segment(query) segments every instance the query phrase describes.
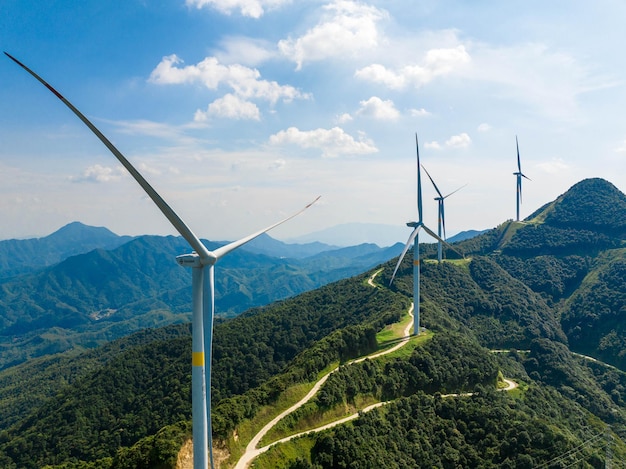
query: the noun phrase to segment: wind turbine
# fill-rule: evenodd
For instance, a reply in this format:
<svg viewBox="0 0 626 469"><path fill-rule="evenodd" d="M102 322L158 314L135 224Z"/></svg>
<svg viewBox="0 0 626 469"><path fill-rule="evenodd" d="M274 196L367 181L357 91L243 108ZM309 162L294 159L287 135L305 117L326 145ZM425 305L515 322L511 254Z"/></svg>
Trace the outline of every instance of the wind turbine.
<svg viewBox="0 0 626 469"><path fill-rule="evenodd" d="M438 195L435 199L438 203L438 234L441 239L442 234L443 232L443 239L447 239L445 232L445 224L444 201L445 199L450 196L462 189L465 185L460 187L454 191L450 193L445 196L443 196L441 192L436 185L433 179L428 172L424 166L420 166L423 168L430 180ZM438 261L441 262L442 260L442 244L440 240L438 243Z"/></svg>
<svg viewBox="0 0 626 469"><path fill-rule="evenodd" d="M423 230L438 241L452 247L423 223L422 201L420 161L419 158L419 147L417 133L416 135L417 165L417 197L418 221L414 222L408 222L407 226L414 228L398 260L390 281L390 286L393 281L403 259L411 244L414 243L413 280L414 323L414 335L419 335L420 327L420 268L419 245L419 232L422 228Z"/></svg>
<svg viewBox="0 0 626 469"><path fill-rule="evenodd" d="M516 221L520 221L520 205L522 202L522 177L530 180L532 180L522 173L518 141L518 139L516 135L517 159L518 171L513 173L517 177L516 190Z"/></svg>
<svg viewBox="0 0 626 469"><path fill-rule="evenodd" d="M213 469L212 435L211 426L211 370L212 336L214 313L214 265L220 258L264 233L300 214L316 202L319 197L294 214L270 226L243 238L210 251L122 154L82 113L50 85L34 72L5 51L5 54L45 86L58 98L92 131L130 173L183 238L189 243L193 250L191 254L181 255L176 258L179 265L192 268L192 416L194 451L194 469L206 469L209 463ZM205 360L205 352L209 356ZM207 462L207 447L209 456Z"/></svg>

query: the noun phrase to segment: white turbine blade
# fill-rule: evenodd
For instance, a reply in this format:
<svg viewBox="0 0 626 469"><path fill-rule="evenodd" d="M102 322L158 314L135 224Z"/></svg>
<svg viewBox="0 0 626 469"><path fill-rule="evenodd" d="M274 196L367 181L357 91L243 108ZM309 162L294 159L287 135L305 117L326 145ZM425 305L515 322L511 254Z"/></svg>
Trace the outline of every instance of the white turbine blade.
<svg viewBox="0 0 626 469"><path fill-rule="evenodd" d="M521 172L521 164L520 157L518 139L516 134L516 144L517 154L518 172L522 173Z"/></svg>
<svg viewBox="0 0 626 469"><path fill-rule="evenodd" d="M527 180L531 180L531 179L522 173L521 176L527 179Z"/></svg>
<svg viewBox="0 0 626 469"><path fill-rule="evenodd" d="M47 88L69 108L103 143L129 172L140 185L174 227L199 255L201 259L214 259L211 254L199 239L142 176L113 144L74 106L56 90L32 70L6 52L6 55L30 74Z"/></svg>
<svg viewBox="0 0 626 469"><path fill-rule="evenodd" d="M319 200L321 196L318 196L316 199L297 212L282 220L270 226L241 239L220 247L212 251L217 260L230 252L235 249L245 244L264 233L299 215L310 207Z"/></svg>
<svg viewBox="0 0 626 469"><path fill-rule="evenodd" d="M463 188L467 186L469 184L464 184L464 185L460 187L454 191L450 193L443 197L444 199L447 198L455 193L459 191Z"/></svg>
<svg viewBox="0 0 626 469"><path fill-rule="evenodd" d="M444 244L449 248L456 252L464 258L465 258L465 255L439 236L434 232L424 225L422 225L423 229L431 236Z"/></svg>
<svg viewBox="0 0 626 469"><path fill-rule="evenodd" d="M417 133L415 134L416 142L417 164L417 196L418 218L418 222L423 222L422 202L421 179L420 163L419 150L419 146Z"/></svg>
<svg viewBox="0 0 626 469"><path fill-rule="evenodd" d="M413 231L410 236L402 252L399 257L398 261L396 265L390 281L390 286L393 281L401 263L408 250L415 239L422 225L418 225Z"/></svg>
<svg viewBox="0 0 626 469"><path fill-rule="evenodd" d="M424 166L425 165L421 165L431 182L439 196L443 198L443 196L442 194L436 185L430 174L428 172Z"/></svg>

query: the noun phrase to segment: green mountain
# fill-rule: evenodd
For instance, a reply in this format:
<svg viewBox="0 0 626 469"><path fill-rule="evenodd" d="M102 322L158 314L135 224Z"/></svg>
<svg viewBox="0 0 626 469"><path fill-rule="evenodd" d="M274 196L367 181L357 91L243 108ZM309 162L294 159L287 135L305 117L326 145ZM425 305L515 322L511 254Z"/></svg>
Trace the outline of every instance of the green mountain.
<svg viewBox="0 0 626 469"><path fill-rule="evenodd" d="M98 248L86 253L68 257L59 263L30 274L26 274L0 282L0 369L20 363L27 359L76 347L92 347L129 334L146 327L157 327L189 321L191 273L174 262L175 256L190 249L181 237L140 236L110 250ZM380 249L374 245L365 245L319 252L320 246L315 245L315 255L299 259L278 258L243 250L234 251L216 266L216 308L220 316L233 316L251 307L267 304L361 272L398 254L402 247ZM93 230L73 224L67 227L71 240L87 237ZM281 243L276 241L271 243L275 251ZM217 243L205 242L211 248L218 247ZM302 252L298 246L293 252Z"/></svg>
<svg viewBox="0 0 626 469"><path fill-rule="evenodd" d="M102 227L91 227L78 222L73 222L61 228L50 235L40 238L20 240L13 239L0 241L0 279L8 278L22 274L36 271L55 264L71 256L86 253L94 249L113 249L131 240L131 236L119 236Z"/></svg>
<svg viewBox="0 0 626 469"><path fill-rule="evenodd" d="M606 181L584 180L522 222L507 222L481 235L455 244L467 259L446 252L450 260L436 263L436 245L422 247L422 322L429 331L390 354L354 363L350 360L398 345L411 296L412 266L408 258L401 265L392 287L388 287L394 259L365 274L339 281L215 324L213 415L214 438L221 467L232 467L256 431L303 396L320 377L336 369L311 400L284 419L261 441L262 445L360 411L360 419L275 446L255 460L255 467L314 468L365 467L494 467L514 468L603 467L626 459L626 365L623 361L626 266L623 229L624 195ZM190 333L188 324L141 332L94 350L38 358L0 372L0 467L112 468L175 467L179 450L190 437ZM519 383L513 391L495 391L503 376ZM363 409L374 403L387 403L367 413Z"/></svg>

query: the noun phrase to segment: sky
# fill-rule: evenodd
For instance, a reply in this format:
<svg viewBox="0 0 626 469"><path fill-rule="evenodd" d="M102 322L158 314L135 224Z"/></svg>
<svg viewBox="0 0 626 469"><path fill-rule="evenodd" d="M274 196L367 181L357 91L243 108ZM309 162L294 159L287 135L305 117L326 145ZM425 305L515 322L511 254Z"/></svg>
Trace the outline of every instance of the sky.
<svg viewBox="0 0 626 469"><path fill-rule="evenodd" d="M112 141L199 237L214 240L237 239L273 223L322 196L309 210L269 234L279 239L290 239L345 223L369 223L400 226L417 218L415 137L419 137L420 159L444 195L466 186L445 200L447 234L492 228L515 216L517 136L523 173L522 219L587 177L603 177L626 192L626 56L621 49L626 40L626 3L619 0L490 1L208 0L39 1L1 0L0 5L0 47L37 72L87 116ZM177 233L103 144L51 93L5 56L0 56L0 239L44 236L73 221L105 227L121 235ZM436 192L423 173L424 222L433 229L437 226Z"/></svg>

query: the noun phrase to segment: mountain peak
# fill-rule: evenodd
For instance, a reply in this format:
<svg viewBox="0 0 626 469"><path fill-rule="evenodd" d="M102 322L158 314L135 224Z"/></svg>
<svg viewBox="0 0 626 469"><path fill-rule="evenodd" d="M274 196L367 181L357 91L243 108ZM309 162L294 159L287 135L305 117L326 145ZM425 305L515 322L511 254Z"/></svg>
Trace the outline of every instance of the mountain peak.
<svg viewBox="0 0 626 469"><path fill-rule="evenodd" d="M626 232L626 196L610 182L600 178L591 178L580 181L550 204L545 206L534 214L533 218L542 220L547 224L559 227L581 228L617 234Z"/></svg>

